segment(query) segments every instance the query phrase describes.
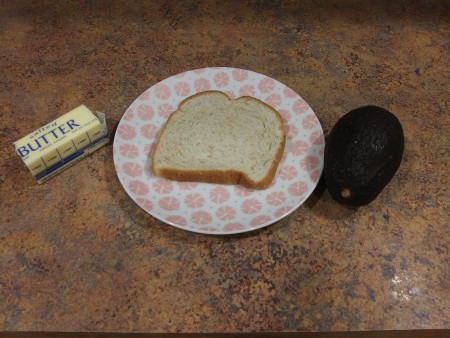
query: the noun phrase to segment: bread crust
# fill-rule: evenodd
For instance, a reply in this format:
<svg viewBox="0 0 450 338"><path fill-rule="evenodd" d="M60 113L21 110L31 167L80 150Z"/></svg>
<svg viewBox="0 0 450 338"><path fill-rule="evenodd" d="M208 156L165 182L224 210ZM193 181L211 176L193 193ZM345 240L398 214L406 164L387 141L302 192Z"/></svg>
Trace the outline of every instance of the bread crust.
<svg viewBox="0 0 450 338"><path fill-rule="evenodd" d="M152 154L152 161L151 168L154 174L160 177L176 181L183 181L200 182L220 184L234 184L249 188L262 190L268 188L274 179L278 166L283 156L286 140L286 135L282 118L278 111L262 101L252 97L246 96L240 97L234 100L257 100L261 104L273 111L280 124L282 135L282 140L277 149L269 169L266 174L261 180L257 181L252 180L247 174L236 170L182 170L174 168L157 168L155 165L155 156L159 147L160 141L163 137L167 126L175 114L180 113L183 104L197 96L213 93L219 93L232 100L228 95L220 91L208 90L193 95L183 100L179 105L177 109L168 119L165 124Z"/></svg>

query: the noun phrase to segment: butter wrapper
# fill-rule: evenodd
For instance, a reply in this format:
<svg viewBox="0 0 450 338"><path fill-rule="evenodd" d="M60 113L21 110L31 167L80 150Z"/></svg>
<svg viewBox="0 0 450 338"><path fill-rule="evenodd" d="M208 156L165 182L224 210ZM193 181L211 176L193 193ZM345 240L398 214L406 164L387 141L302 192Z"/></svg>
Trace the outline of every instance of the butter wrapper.
<svg viewBox="0 0 450 338"><path fill-rule="evenodd" d="M14 143L16 151L35 178L38 183L42 183L81 159L109 142L108 133L104 114L99 112L95 115L84 104L65 114L53 121L15 142Z"/></svg>

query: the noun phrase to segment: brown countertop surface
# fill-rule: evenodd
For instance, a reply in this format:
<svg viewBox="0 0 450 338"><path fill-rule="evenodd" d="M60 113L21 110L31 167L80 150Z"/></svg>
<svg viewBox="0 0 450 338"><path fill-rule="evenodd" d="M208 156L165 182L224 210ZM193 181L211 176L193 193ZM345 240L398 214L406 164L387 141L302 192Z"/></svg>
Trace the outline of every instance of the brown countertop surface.
<svg viewBox="0 0 450 338"><path fill-rule="evenodd" d="M44 1L4 1L0 3L0 143L0 330L154 332L328 331L450 328L449 205L449 162L450 146L449 91L450 5L448 1ZM139 208L127 195L115 174L111 143L39 186L14 151L13 142L82 103L94 110L106 112L109 129L113 131L124 112L139 94L159 81L186 70L211 66L228 66L248 69L274 77L299 93L313 108L326 134L343 113L366 104L380 105L394 112L403 124L406 146L402 165L392 181L372 204L353 210L339 205L325 192L321 197L314 196L285 219L258 231L232 236L208 236L183 231L160 222Z"/></svg>

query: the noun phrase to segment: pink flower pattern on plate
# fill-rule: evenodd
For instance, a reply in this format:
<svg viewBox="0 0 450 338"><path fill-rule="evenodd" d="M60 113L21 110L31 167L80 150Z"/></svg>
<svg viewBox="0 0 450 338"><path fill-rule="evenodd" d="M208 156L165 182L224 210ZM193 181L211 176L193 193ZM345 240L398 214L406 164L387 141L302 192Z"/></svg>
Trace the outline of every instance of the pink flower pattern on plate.
<svg viewBox="0 0 450 338"><path fill-rule="evenodd" d="M260 81L258 86L259 90L263 93L268 93L274 90L275 86L275 81L272 79L268 77L266 77Z"/></svg>
<svg viewBox="0 0 450 338"><path fill-rule="evenodd" d="M158 205L163 209L167 211L173 211L178 210L180 205L178 199L176 198L171 196L167 196L160 199Z"/></svg>
<svg viewBox="0 0 450 338"><path fill-rule="evenodd" d="M160 83L155 86L155 96L160 99L166 99L170 97L171 93L170 88L166 85L162 83Z"/></svg>
<svg viewBox="0 0 450 338"><path fill-rule="evenodd" d="M160 105L159 105L157 109L158 109L158 115L164 118L168 118L175 110L176 109L169 104L165 103Z"/></svg>
<svg viewBox="0 0 450 338"><path fill-rule="evenodd" d="M256 91L254 86L252 85L245 85L240 88L239 93L242 96L254 96Z"/></svg>
<svg viewBox="0 0 450 338"><path fill-rule="evenodd" d="M148 193L149 191L149 190L148 186L144 183L140 181L130 181L128 187L132 193L133 193L136 195L144 195Z"/></svg>
<svg viewBox="0 0 450 338"><path fill-rule="evenodd" d="M277 206L285 202L286 200L286 196L284 192L279 191L275 191L267 195L266 200L269 205Z"/></svg>
<svg viewBox="0 0 450 338"><path fill-rule="evenodd" d="M136 137L136 133L135 129L131 126L125 124L118 126L117 132L120 138L124 139L125 140L131 140Z"/></svg>
<svg viewBox="0 0 450 338"><path fill-rule="evenodd" d="M222 203L228 201L230 197L230 193L228 192L227 188L220 186L213 188L210 191L210 200L216 203Z"/></svg>
<svg viewBox="0 0 450 338"><path fill-rule="evenodd" d="M117 129L113 150L114 164L120 180L133 200L143 209L157 218L187 230L208 233L234 233L247 231L267 225L291 212L301 204L318 182L322 168L324 143L323 133L319 122L305 101L291 89L266 76L245 70L220 67L215 67L185 72L169 78L161 82L142 93L126 111ZM252 96L261 99L278 110L284 122L287 141L280 165L275 178L267 189L256 190L235 186L169 181L156 176L151 171L151 157L159 132L167 119L185 97L210 89L224 91L231 99L240 96Z"/></svg>
<svg viewBox="0 0 450 338"><path fill-rule="evenodd" d="M148 139L152 139L155 138L158 132L158 128L156 125L150 124L146 124L141 127L141 135Z"/></svg>
<svg viewBox="0 0 450 338"><path fill-rule="evenodd" d="M206 225L211 223L212 221L212 217L210 213L203 211L195 211L197 212L193 212L192 215L191 219L193 223L200 225Z"/></svg>
<svg viewBox="0 0 450 338"><path fill-rule="evenodd" d="M188 207L193 209L200 208L205 204L205 200L202 195L198 193L193 193L195 194L191 194L187 195L185 199L185 203L187 206Z"/></svg>
<svg viewBox="0 0 450 338"><path fill-rule="evenodd" d="M311 114L312 115L308 115L303 119L302 124L303 128L304 128L309 130L315 128L318 123L316 116Z"/></svg>
<svg viewBox="0 0 450 338"><path fill-rule="evenodd" d="M297 177L298 173L296 168L294 166L290 165L286 165L282 167L280 171L279 176L282 180L290 180L296 177Z"/></svg>
<svg viewBox="0 0 450 338"><path fill-rule="evenodd" d="M229 78L226 72L220 72L214 76L214 83L219 87L223 87L227 86L229 82Z"/></svg>
<svg viewBox="0 0 450 338"><path fill-rule="evenodd" d="M310 171L314 170L319 164L319 160L314 156L306 156L305 158L300 161L300 165L303 170Z"/></svg>
<svg viewBox="0 0 450 338"><path fill-rule="evenodd" d="M229 206L224 206L217 209L216 214L217 217L222 220L230 220L234 219L236 215L236 211L233 207Z"/></svg>
<svg viewBox="0 0 450 338"><path fill-rule="evenodd" d="M171 181L164 179L155 179L152 186L154 190L154 191L160 194L167 194L173 191L173 185L172 181Z"/></svg>
<svg viewBox="0 0 450 338"><path fill-rule="evenodd" d="M131 144L121 144L119 150L120 148L120 154L126 158L135 158L139 155L139 151L137 147L135 145Z"/></svg>
<svg viewBox="0 0 450 338"><path fill-rule="evenodd" d="M252 198L244 201L241 206L241 210L246 214L252 214L256 213L260 211L262 207L262 204L256 199Z"/></svg>
<svg viewBox="0 0 450 338"><path fill-rule="evenodd" d="M298 99L294 104L292 108L294 112L298 115L302 114L308 110L309 108L308 104L302 99Z"/></svg>
<svg viewBox="0 0 450 338"><path fill-rule="evenodd" d="M174 89L176 95L181 96L186 96L188 95L190 91L190 87L188 83L183 81L184 82L179 82L175 84Z"/></svg>
<svg viewBox="0 0 450 338"><path fill-rule="evenodd" d="M211 87L210 83L209 82L206 78L200 78L195 81L195 87L194 87L197 92L205 91L210 89Z"/></svg>
<svg viewBox="0 0 450 338"><path fill-rule="evenodd" d="M151 106L146 104L143 104L138 107L138 115L140 119L144 121L148 121L152 119L154 115L154 114L153 110Z"/></svg>
<svg viewBox="0 0 450 338"><path fill-rule="evenodd" d="M232 75L233 79L239 82L242 82L248 78L248 72L247 70L239 69L235 69L232 71Z"/></svg>
<svg viewBox="0 0 450 338"><path fill-rule="evenodd" d="M306 183L304 182L294 182L289 186L288 191L291 195L297 196L302 195L308 191L308 187Z"/></svg>
<svg viewBox="0 0 450 338"><path fill-rule="evenodd" d="M128 109L124 115L123 118L125 121L129 121L133 119L134 117L134 111L130 109Z"/></svg>
<svg viewBox="0 0 450 338"><path fill-rule="evenodd" d="M306 141L298 140L300 141L296 141L291 145L290 152L294 155L299 156L307 154L309 147L308 143L304 142Z"/></svg>
<svg viewBox="0 0 450 338"><path fill-rule="evenodd" d="M288 130L286 135L287 139L291 139L295 138L298 134L299 130L294 124L288 126Z"/></svg>
<svg viewBox="0 0 450 338"><path fill-rule="evenodd" d="M123 166L122 168L125 173L126 174L131 177L137 177L142 175L143 171L143 169L141 165L137 163L133 162L126 162Z"/></svg>
<svg viewBox="0 0 450 338"><path fill-rule="evenodd" d="M266 103L274 108L275 108L282 103L282 99L280 95L276 94L271 94L265 99L265 103Z"/></svg>

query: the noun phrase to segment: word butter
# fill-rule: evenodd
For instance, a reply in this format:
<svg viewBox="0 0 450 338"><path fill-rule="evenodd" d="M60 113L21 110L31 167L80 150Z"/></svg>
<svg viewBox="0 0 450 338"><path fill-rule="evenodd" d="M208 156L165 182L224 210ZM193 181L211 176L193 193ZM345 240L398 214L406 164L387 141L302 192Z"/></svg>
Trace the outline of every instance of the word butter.
<svg viewBox="0 0 450 338"><path fill-rule="evenodd" d="M108 134L106 126L105 117L103 113L98 112L96 117L86 106L82 105L77 108L67 113L48 124L38 129L30 134L15 142L16 151L39 183L43 182L109 142Z"/></svg>

